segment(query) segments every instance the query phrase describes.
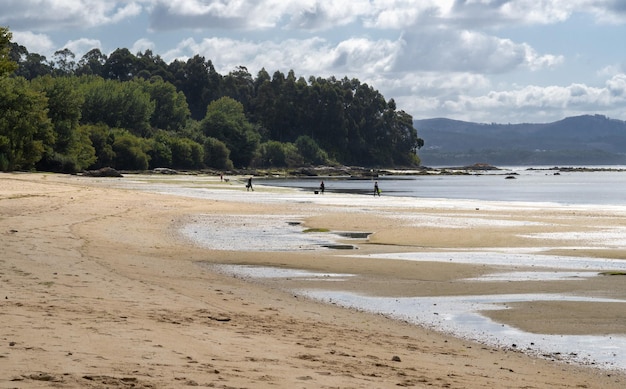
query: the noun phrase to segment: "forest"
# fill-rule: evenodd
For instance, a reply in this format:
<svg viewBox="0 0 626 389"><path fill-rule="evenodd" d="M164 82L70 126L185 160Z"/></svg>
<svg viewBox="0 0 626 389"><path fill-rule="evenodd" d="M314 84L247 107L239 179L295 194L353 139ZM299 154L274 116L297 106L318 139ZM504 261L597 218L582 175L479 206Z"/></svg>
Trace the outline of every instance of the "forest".
<svg viewBox="0 0 626 389"><path fill-rule="evenodd" d="M236 169L347 165L369 167L413 167L421 164L416 152L425 144L418 136L411 115L397 108L394 99L386 100L378 91L356 79L343 78L297 77L292 70L285 74L277 70L271 75L263 68L253 77L243 65L224 75L218 73L210 60L198 55L185 61L175 60L169 64L149 50L133 54L124 47L107 55L94 48L78 59L69 49L59 50L49 59L11 41L12 35L8 28L0 26L0 171L33 170L72 173L105 167L121 170L144 170L164 167L191 170L210 169L224 171Z"/></svg>

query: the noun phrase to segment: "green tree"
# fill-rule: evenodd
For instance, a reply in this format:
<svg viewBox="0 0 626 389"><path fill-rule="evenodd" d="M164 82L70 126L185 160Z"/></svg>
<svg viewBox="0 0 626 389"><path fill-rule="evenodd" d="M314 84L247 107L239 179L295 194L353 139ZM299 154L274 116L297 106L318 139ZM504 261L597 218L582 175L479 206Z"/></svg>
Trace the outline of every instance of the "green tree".
<svg viewBox="0 0 626 389"><path fill-rule="evenodd" d="M107 56L102 53L99 48L94 48L83 55L83 56L79 61L77 65L76 71L76 75L90 75L103 76L104 66L107 61Z"/></svg>
<svg viewBox="0 0 626 389"><path fill-rule="evenodd" d="M151 131L150 120L155 109L155 102L151 100L150 96L144 89L140 81L123 82L112 80L105 80L100 77L83 76L81 80L81 87L86 100L83 105L81 122L85 124L89 123L93 124L104 123L113 128L124 128L141 137L149 136Z"/></svg>
<svg viewBox="0 0 626 389"><path fill-rule="evenodd" d="M286 167L287 165L285 149L284 144L280 142L271 140L261 144L259 148L259 153L258 157L255 161L255 165L259 166L276 167Z"/></svg>
<svg viewBox="0 0 626 389"><path fill-rule="evenodd" d="M284 146L284 150L286 163L288 167L299 167L305 165L304 158L303 158L295 144L291 143L285 143Z"/></svg>
<svg viewBox="0 0 626 389"><path fill-rule="evenodd" d="M209 104L206 115L201 124L204 134L209 137L213 137L225 143L231 153L231 159L236 166L244 167L249 166L250 162L254 156L260 141L260 135L248 121L245 116L242 104L229 97L223 97Z"/></svg>
<svg viewBox="0 0 626 389"><path fill-rule="evenodd" d="M303 157L305 163L316 165L320 165L328 163L328 157L325 151L321 149L317 143L311 138L305 135L298 137L295 143L300 155Z"/></svg>
<svg viewBox="0 0 626 389"><path fill-rule="evenodd" d="M140 85L145 92L149 94L151 100L155 105L154 111L150 118L150 125L154 128L166 130L177 131L185 127L190 117L190 111L185 97L182 92L177 92L175 87L171 83L163 81L163 79L157 76L152 78L148 81L139 79L134 81Z"/></svg>
<svg viewBox="0 0 626 389"><path fill-rule="evenodd" d="M0 168L5 171L16 170L28 170L34 168L35 164L41 159L46 149L51 148L54 142L54 135L50 121L46 114L47 104L47 99L43 93L33 90L26 80L22 78L0 78Z"/></svg>
<svg viewBox="0 0 626 389"><path fill-rule="evenodd" d="M51 120L55 135L55 140L52 150L47 151L36 167L42 170L66 172L76 172L84 169L95 162L95 152L88 137L79 131L79 123L81 115L81 109L84 98L78 86L78 80L74 77L56 77L47 76L34 79L31 83L36 89L44 93L48 98L48 116Z"/></svg>
<svg viewBox="0 0 626 389"><path fill-rule="evenodd" d="M392 98L393 106L391 103L389 110L392 114L391 119L386 125L389 130L389 136L390 142L389 153L393 158L390 166L398 165L411 166L417 166L420 162L417 152L424 144L424 141L418 137L417 131L414 127L412 117L404 111L395 111L395 103Z"/></svg>
<svg viewBox="0 0 626 389"><path fill-rule="evenodd" d="M103 72L102 76L107 79L122 81L129 81L137 74L136 65L137 59L127 48L118 48L110 54L103 66Z"/></svg>
<svg viewBox="0 0 626 389"><path fill-rule="evenodd" d="M388 105L381 94L366 84L356 82L352 84L353 92L353 99L349 109L346 112L352 125L347 127L347 131L346 138L350 140L347 145L349 150L348 163L359 164L367 166L372 166L379 165L380 161L377 155L380 142L383 141L384 135L382 131L382 114Z"/></svg>
<svg viewBox="0 0 626 389"><path fill-rule="evenodd" d="M275 110L275 106L277 99L277 92L272 84L269 74L263 68L258 74L255 83L255 96L252 104L253 106L250 115L257 123L269 129L268 140L271 139L281 141L281 137L275 135L281 132L274 130L278 114Z"/></svg>
<svg viewBox="0 0 626 389"><path fill-rule="evenodd" d="M322 79L317 79L312 82L307 98L306 106L310 107L306 111L305 116L307 124L301 135L307 135L311 138L329 153L334 156L340 155L344 158L349 160L349 156L351 149L351 143L358 141L355 139L350 139L348 135L349 128L347 124L345 106L349 105L343 98L342 84L333 79L326 80Z"/></svg>
<svg viewBox="0 0 626 389"><path fill-rule="evenodd" d="M304 159L298 150L295 144L289 142L285 143L270 140L260 145L258 155L254 163L255 166L271 167L295 167L304 165Z"/></svg>
<svg viewBox="0 0 626 389"><path fill-rule="evenodd" d="M223 82L224 95L233 98L242 104L244 108L244 111L249 112L252 104L254 91L254 81L251 75L245 66L238 66L235 70L230 72L227 76L224 77Z"/></svg>
<svg viewBox="0 0 626 389"><path fill-rule="evenodd" d="M178 136L176 133L159 130L151 140L151 150L148 152L151 157L151 167L166 167L188 169L199 169L204 167L204 149L202 145L190 139Z"/></svg>
<svg viewBox="0 0 626 389"><path fill-rule="evenodd" d="M205 165L216 169L229 170L233 169L234 165L230 158L230 151L226 145L221 141L215 138L207 137L203 144L204 148L204 161Z"/></svg>
<svg viewBox="0 0 626 389"><path fill-rule="evenodd" d="M11 51L11 43L12 35L7 27L0 26L0 78L1 78L14 72L17 68L17 63L11 59L10 55Z"/></svg>
<svg viewBox="0 0 626 389"><path fill-rule="evenodd" d="M192 118L196 120L201 120L205 115L208 104L212 101L218 99L221 95L221 90L222 76L217 73L211 61L207 61L203 56L195 55L185 63L178 61L174 61L170 64L169 69L170 73L174 76L176 88L185 94L191 113Z"/></svg>
<svg viewBox="0 0 626 389"><path fill-rule="evenodd" d="M112 148L115 153L114 168L121 170L144 170L148 169L150 160L149 155L150 145L148 141L125 130L114 130L114 140Z"/></svg>
<svg viewBox="0 0 626 389"><path fill-rule="evenodd" d="M201 122L191 119L187 121L187 122L185 127L177 131L178 136L189 138L201 144L203 144L206 139L206 135L204 134L201 126Z"/></svg>
<svg viewBox="0 0 626 389"><path fill-rule="evenodd" d="M80 126L77 130L78 137L78 141L71 154L73 159L72 158L72 162L75 163L75 170L78 171L86 169L90 166L94 164L97 160L95 148L92 143L90 138L90 134L87 130Z"/></svg>
<svg viewBox="0 0 626 389"><path fill-rule="evenodd" d="M191 140L186 138L172 137L170 140L170 145L172 152L172 164L175 168L192 169L198 169L203 166L204 154L204 150L203 146Z"/></svg>
<svg viewBox="0 0 626 389"><path fill-rule="evenodd" d="M28 80L31 80L37 77L47 75L53 75L53 68L48 62L45 56L35 53L29 53L26 49L25 53L15 52L19 55L18 68L15 73L16 76L24 77ZM18 45L13 47L19 49Z"/></svg>
<svg viewBox="0 0 626 389"><path fill-rule="evenodd" d="M88 137L95 151L96 160L92 164L87 167L97 169L104 167L113 167L114 165L116 154L113 148L115 137L112 130L106 125L102 123L95 125L81 125L79 131Z"/></svg>
<svg viewBox="0 0 626 389"><path fill-rule="evenodd" d="M135 64L137 72L136 76L147 80L157 76L167 82L173 83L174 79L173 76L168 69L168 66L165 62L159 55L155 55L151 50L147 50L143 53L137 52Z"/></svg>
<svg viewBox="0 0 626 389"><path fill-rule="evenodd" d="M153 168L161 168L165 167L172 168L172 150L169 145L169 141L172 135L168 132L163 130L158 130L150 140L151 141L151 145L149 153L150 157L150 163Z"/></svg>
<svg viewBox="0 0 626 389"><path fill-rule="evenodd" d="M67 76L74 75L75 70L77 65L75 61L75 55L72 51L65 47L64 49L56 51L53 56L52 65L53 66L55 75L60 76Z"/></svg>

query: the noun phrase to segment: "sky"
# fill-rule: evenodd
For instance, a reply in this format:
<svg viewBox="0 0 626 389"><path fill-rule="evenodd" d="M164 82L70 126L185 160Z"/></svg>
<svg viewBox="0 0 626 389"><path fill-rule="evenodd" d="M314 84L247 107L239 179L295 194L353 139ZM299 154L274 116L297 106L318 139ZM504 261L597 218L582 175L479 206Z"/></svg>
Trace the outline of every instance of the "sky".
<svg viewBox="0 0 626 389"><path fill-rule="evenodd" d="M545 123L583 114L598 114L626 121L626 0L200 0L2 0L0 7L0 25L9 27L14 41L51 60L55 51L68 48L80 59L89 50L97 48L107 55L118 48L127 48L134 54L150 49L168 63L176 59L185 60L198 54L211 61L219 73L224 75L244 65L254 78L263 67L269 73L294 71L296 77L355 78L379 91L388 100L394 98L398 108L412 115L414 119L445 118L485 123Z"/></svg>

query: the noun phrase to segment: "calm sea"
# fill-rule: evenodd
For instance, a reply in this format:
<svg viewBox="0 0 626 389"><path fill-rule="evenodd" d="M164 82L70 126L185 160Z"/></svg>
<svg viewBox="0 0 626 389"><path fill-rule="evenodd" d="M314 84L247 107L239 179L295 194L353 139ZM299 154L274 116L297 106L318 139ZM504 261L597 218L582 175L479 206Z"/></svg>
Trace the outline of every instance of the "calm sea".
<svg viewBox="0 0 626 389"><path fill-rule="evenodd" d="M440 198L497 201L545 202L564 204L626 205L626 172L622 166L617 167L613 166L611 171L559 171L545 168L508 168L499 171L466 175L393 176L382 176L375 179L358 179L346 177L336 178L331 177L299 178L278 178L257 180L257 184L298 188L307 191L318 191L321 180L325 182L325 192L330 193L353 193L373 196L374 182L377 180L383 196L400 196L422 198Z"/></svg>

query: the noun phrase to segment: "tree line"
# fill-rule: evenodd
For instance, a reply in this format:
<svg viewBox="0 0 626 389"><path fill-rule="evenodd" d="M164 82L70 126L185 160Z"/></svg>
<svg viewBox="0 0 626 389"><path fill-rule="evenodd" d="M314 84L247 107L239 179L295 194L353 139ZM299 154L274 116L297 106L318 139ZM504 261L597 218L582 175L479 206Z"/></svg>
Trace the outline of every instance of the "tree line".
<svg viewBox="0 0 626 389"><path fill-rule="evenodd" d="M13 42L8 28L0 26L0 170L32 170L74 172L108 166L123 170L144 170L158 167L229 170L237 168L284 167L343 164L371 167L419 166L417 151L423 144L414 127L412 117L397 107L393 99L387 100L377 91L356 79L310 77L307 81L290 71L286 74L276 70L271 76L264 68L254 78L243 65L224 75L218 74L210 60L198 55L185 61L176 59L169 64L149 50L134 55L127 49L118 49L106 56L98 49L91 50L79 59L68 49L57 51L50 60Z"/></svg>

